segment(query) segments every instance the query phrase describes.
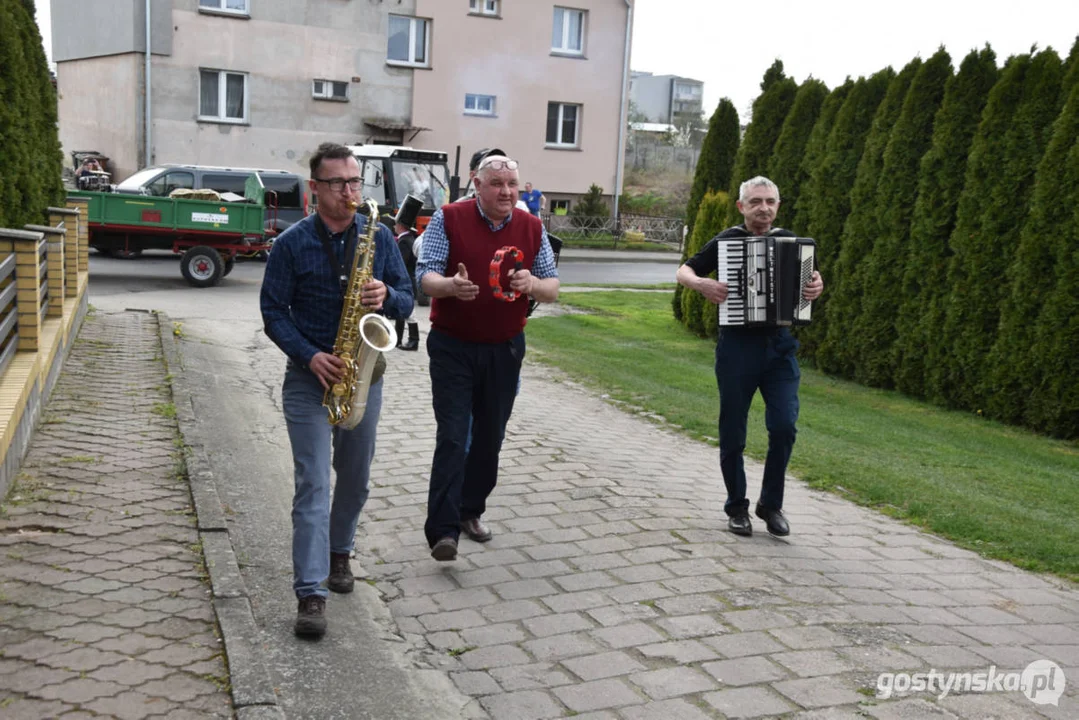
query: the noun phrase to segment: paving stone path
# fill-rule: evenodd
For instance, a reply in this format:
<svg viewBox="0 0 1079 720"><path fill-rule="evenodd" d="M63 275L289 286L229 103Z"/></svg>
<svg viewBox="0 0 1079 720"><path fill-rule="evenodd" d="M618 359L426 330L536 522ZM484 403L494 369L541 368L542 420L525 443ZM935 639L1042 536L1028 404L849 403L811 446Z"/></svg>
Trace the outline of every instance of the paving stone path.
<svg viewBox="0 0 1079 720"><path fill-rule="evenodd" d="M485 546L463 539L456 563L436 563L429 557L422 533L434 432L424 351L392 355L379 438L373 493L361 521L358 548L370 581L383 593L402 632L427 649L426 660L447 670L460 690L474 697L493 719L516 720L547 718L662 720L782 715L799 718L1079 718L1079 594L1073 586L992 561L886 517L790 480L785 504L793 533L785 540L769 537L757 518L752 539L726 533L716 450L616 408L542 367L529 363L504 446L500 479L486 517L496 536ZM880 673L1020 671L1039 658L1055 662L1070 681L1058 705L1034 703L1020 691L919 693L877 698ZM751 464L751 493L758 492L761 466Z"/></svg>
<svg viewBox="0 0 1079 720"><path fill-rule="evenodd" d="M156 316L143 313L89 314L67 361L0 518L0 716L6 720L53 718L199 718L232 716L225 663L215 627L189 489L178 458L178 437L162 355Z"/></svg>

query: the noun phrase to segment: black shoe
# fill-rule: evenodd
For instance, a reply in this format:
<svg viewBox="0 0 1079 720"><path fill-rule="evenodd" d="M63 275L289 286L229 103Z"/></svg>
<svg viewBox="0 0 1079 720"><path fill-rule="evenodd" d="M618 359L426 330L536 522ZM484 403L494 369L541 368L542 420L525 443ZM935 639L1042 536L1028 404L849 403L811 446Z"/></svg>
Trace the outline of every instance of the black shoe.
<svg viewBox="0 0 1079 720"><path fill-rule="evenodd" d="M753 531L751 521L748 512L742 510L740 513L729 517L728 523L729 531L737 535L746 536L751 536Z"/></svg>
<svg viewBox="0 0 1079 720"><path fill-rule="evenodd" d="M436 542L431 551L431 556L436 560L442 562L455 560L457 556L458 543L455 538L448 536L442 538Z"/></svg>
<svg viewBox="0 0 1079 720"><path fill-rule="evenodd" d="M397 339L396 348L401 348L404 341L405 319L395 319L395 332Z"/></svg>
<svg viewBox="0 0 1079 720"><path fill-rule="evenodd" d="M770 534L781 537L789 535L790 531L789 524L780 510L772 510L764 508L758 501L755 510L755 514L766 522L767 529Z"/></svg>
<svg viewBox="0 0 1079 720"><path fill-rule="evenodd" d="M319 595L310 595L299 599L297 618L295 623L294 631L297 636L317 639L324 635L327 625L325 614L326 599Z"/></svg>
<svg viewBox="0 0 1079 720"><path fill-rule="evenodd" d="M483 543L492 540L492 534L489 528L482 523L480 519L477 517L464 520L460 523L460 529L471 539L476 542Z"/></svg>
<svg viewBox="0 0 1079 720"><path fill-rule="evenodd" d="M345 594L353 592L355 580L350 565L350 558L349 554L331 553L330 562L330 573L327 582L327 587L333 592Z"/></svg>
<svg viewBox="0 0 1079 720"><path fill-rule="evenodd" d="M419 337L418 322L408 322L408 339L399 347L405 351L414 351L418 350L419 342Z"/></svg>

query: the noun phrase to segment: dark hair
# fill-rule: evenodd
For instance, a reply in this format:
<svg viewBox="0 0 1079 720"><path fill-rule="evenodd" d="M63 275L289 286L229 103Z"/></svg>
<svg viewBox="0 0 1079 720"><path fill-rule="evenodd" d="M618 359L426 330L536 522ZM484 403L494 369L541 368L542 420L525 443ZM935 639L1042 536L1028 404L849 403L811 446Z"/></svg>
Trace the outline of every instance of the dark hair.
<svg viewBox="0 0 1079 720"><path fill-rule="evenodd" d="M478 168L481 162L487 157L493 155L506 155L505 152L498 148L484 148L476 151L472 156L469 165L470 171L475 172Z"/></svg>
<svg viewBox="0 0 1079 720"><path fill-rule="evenodd" d="M315 177L323 160L326 159L347 159L354 156L352 152L348 147L337 143L327 142L319 145L315 153L310 160L310 169L311 177Z"/></svg>

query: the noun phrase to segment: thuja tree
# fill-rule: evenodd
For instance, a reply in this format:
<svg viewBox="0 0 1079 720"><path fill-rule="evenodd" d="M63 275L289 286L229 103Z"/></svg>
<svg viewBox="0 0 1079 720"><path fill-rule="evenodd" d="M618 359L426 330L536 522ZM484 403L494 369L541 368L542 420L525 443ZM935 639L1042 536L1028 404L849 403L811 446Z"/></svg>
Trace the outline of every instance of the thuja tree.
<svg viewBox="0 0 1079 720"><path fill-rule="evenodd" d="M752 105L752 116L739 149L731 179L727 217L727 224L732 226L740 223L742 218L735 205L741 183L750 178L767 172L768 164L786 117L793 103L797 90L797 83L784 75L782 62L777 59L765 74L761 84L761 93Z"/></svg>
<svg viewBox="0 0 1079 720"><path fill-rule="evenodd" d="M850 208L850 195L867 134L877 111L895 74L891 68L887 68L868 78L858 78L838 110L833 127L829 132L823 157L812 167L809 179L798 202L799 232L815 240L817 264L826 280L823 296L814 303L812 323L797 330L803 357L813 359L820 343L826 336L834 265L839 254L842 229Z"/></svg>
<svg viewBox="0 0 1079 720"><path fill-rule="evenodd" d="M990 91L999 77L995 54L988 46L981 50L969 53L947 85L943 102L934 122L932 146L922 159L919 174L918 194L913 213L907 257L902 273L902 287L898 294L899 307L896 319L896 340L892 348L895 387L908 394L921 397L925 394L925 348L929 340L929 327L942 327L948 262L951 254L947 242L954 227L958 200L963 188L968 154Z"/></svg>
<svg viewBox="0 0 1079 720"><path fill-rule="evenodd" d="M1054 265L1055 286L1043 304L1034 329L1034 341L1028 357L1030 364L1038 369L1026 409L1025 419L1033 428L1064 438L1079 439L1079 355L1076 351L1075 338L1079 337L1079 205L1076 200L1079 195L1079 143L1073 145L1067 156L1062 173L1055 181L1062 192L1061 200L1069 198L1070 219L1055 230L1051 248Z"/></svg>
<svg viewBox="0 0 1079 720"><path fill-rule="evenodd" d="M57 118L56 96L51 81L38 28L34 19L32 1L0 3L0 144L4 153L4 169L0 176L0 226L18 228L27 223L43 223L47 206L61 204L63 197L61 178L61 154L56 126Z"/></svg>
<svg viewBox="0 0 1079 720"><path fill-rule="evenodd" d="M908 254L911 216L918 188L918 175L921 159L931 146L934 120L943 99L946 83L953 74L950 56L942 48L920 66L912 81L885 150L875 203L878 220L878 235L862 265L866 268L860 311L854 320L852 334L848 337L855 359L855 379L861 383L876 386L891 386L893 377L891 347L895 339L894 321L902 283L902 273Z"/></svg>
<svg viewBox="0 0 1079 720"><path fill-rule="evenodd" d="M1059 113L1062 64L1056 52L1047 50L1010 64L989 97L982 125L972 147L966 185L959 204L957 224L949 242L954 253L947 278L950 290L943 332L934 342L940 362L931 372L933 392L959 408L980 409L984 406L982 377L986 371L985 362L995 338L1007 285L1003 280L1014 256L1020 231L1027 218L1035 171L1047 145L1053 122Z"/></svg>
<svg viewBox="0 0 1079 720"><path fill-rule="evenodd" d="M811 131L801 159L800 170L802 180L798 196L794 203L787 202L782 206L791 214L786 227L800 231L807 224L809 203L815 192L816 183L815 170L823 163L827 150L828 139L840 109L854 86L854 81L848 78L844 84L831 91L823 101L819 115Z"/></svg>
<svg viewBox="0 0 1079 720"><path fill-rule="evenodd" d="M727 197L723 192L709 192L703 198L699 208L694 230L687 243L690 250L690 256L697 254L711 239L725 228ZM699 335L704 335L708 333L707 316L717 314L716 306L704 298L700 293L686 289L681 295L682 311L682 323L691 331ZM715 321L711 323L714 335Z"/></svg>
<svg viewBox="0 0 1079 720"><path fill-rule="evenodd" d="M802 164L809 140L828 92L826 84L810 77L799 87L791 107L785 119L768 164L767 175L779 187L782 201L774 224L779 227L789 227L805 176Z"/></svg>
<svg viewBox="0 0 1079 720"><path fill-rule="evenodd" d="M735 158L740 141L740 128L738 114L732 102L727 98L722 98L710 120L708 131L703 141L686 212L688 231L691 236L701 202L707 192L721 191L729 186ZM672 306L676 320L682 320L682 294L685 290L679 285L675 290ZM691 254L688 242L682 257L683 263Z"/></svg>
<svg viewBox="0 0 1079 720"><path fill-rule="evenodd" d="M853 377L855 354L850 339L850 332L860 310L866 270L864 262L879 232L879 216L876 204L877 188L888 140L912 81L922 64L921 59L915 59L894 77L874 117L858 167L851 193L850 212L844 224L840 242L840 250L833 269L825 279L833 288L828 303L829 320L826 335L817 350L816 359L819 367L830 373Z"/></svg>
<svg viewBox="0 0 1079 720"><path fill-rule="evenodd" d="M1069 175L1068 163L1079 136L1079 64L1070 64L1064 84L1069 94L1062 111L1054 123L1052 136L1037 169L1030 212L1022 230L1013 262L1008 272L1009 293L1004 299L996 340L989 355L982 393L988 414L1011 423L1022 421L1027 403L1048 383L1052 384L1035 352L1035 320L1041 315L1048 296L1056 292L1060 282L1057 270L1068 266L1069 244L1074 247L1074 211L1079 205L1079 178ZM1037 425L1044 429L1046 414L1039 409ZM1037 348L1046 347L1043 340Z"/></svg>

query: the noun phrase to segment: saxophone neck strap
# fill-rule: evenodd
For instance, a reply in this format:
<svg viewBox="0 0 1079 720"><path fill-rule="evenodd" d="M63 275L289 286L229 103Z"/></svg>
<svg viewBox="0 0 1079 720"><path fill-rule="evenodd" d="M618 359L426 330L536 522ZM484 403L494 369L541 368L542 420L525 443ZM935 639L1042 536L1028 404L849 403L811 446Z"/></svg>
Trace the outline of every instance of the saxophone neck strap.
<svg viewBox="0 0 1079 720"><path fill-rule="evenodd" d="M490 265L489 274L489 284L493 290L493 294L496 299L507 302L514 302L520 294L515 290L504 291L501 286L501 270L504 259L507 255L514 260L516 270L522 269L523 253L515 246L506 246L496 251Z"/></svg>
<svg viewBox="0 0 1079 720"><path fill-rule="evenodd" d="M344 232L345 254L345 260L343 264L335 249L329 231L321 217L316 214L314 222L316 231L331 268L338 278L342 294L346 290L353 257L356 247L358 236L358 225L355 217L350 225Z"/></svg>

